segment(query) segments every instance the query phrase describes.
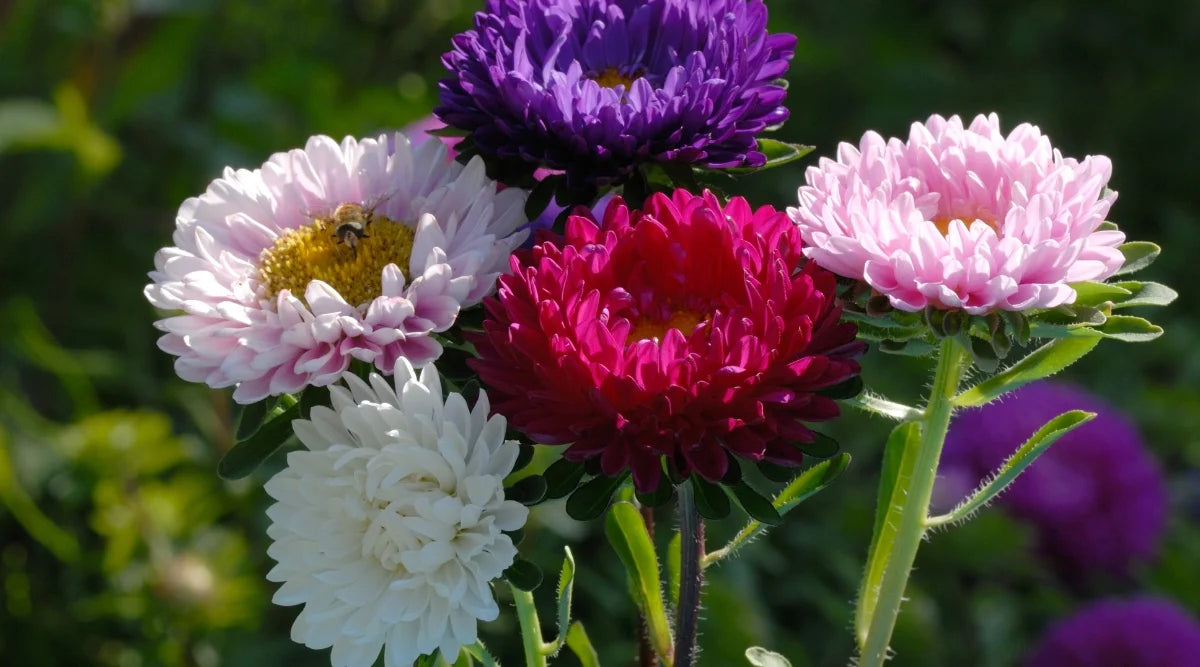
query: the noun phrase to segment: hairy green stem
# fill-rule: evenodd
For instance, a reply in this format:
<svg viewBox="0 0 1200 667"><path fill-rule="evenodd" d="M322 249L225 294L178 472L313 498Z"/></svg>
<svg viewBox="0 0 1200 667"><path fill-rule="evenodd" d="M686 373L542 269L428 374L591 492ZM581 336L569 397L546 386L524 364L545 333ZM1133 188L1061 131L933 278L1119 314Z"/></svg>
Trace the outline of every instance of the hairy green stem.
<svg viewBox="0 0 1200 667"><path fill-rule="evenodd" d="M942 341L929 400L923 412L916 464L908 484L896 497L902 498L901 514L896 536L885 556L886 563L876 604L861 653L860 667L881 667L887 658L888 647L919 546L925 534L927 514L947 429L953 412L952 398L956 395L966 358L963 349L950 337Z"/></svg>
<svg viewBox="0 0 1200 667"><path fill-rule="evenodd" d="M526 667L547 667L547 661L543 649L544 641L542 637L540 625L532 593L510 585L521 631L522 642Z"/></svg>
<svg viewBox="0 0 1200 667"><path fill-rule="evenodd" d="M701 565L704 549L703 524L695 505L694 491L688 482L679 486L679 510L681 542L680 591L677 612L677 626L674 653L674 664L678 667L694 667L697 642L697 632L703 572Z"/></svg>

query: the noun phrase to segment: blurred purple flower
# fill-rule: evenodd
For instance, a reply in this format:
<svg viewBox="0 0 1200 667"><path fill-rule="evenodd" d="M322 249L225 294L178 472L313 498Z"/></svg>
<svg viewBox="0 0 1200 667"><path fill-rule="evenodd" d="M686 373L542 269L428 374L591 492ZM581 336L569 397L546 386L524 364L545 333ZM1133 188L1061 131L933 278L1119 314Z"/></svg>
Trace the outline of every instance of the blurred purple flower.
<svg viewBox="0 0 1200 667"><path fill-rule="evenodd" d="M786 71L797 41L793 34L767 34L767 10L762 0L488 0L485 11L476 14L474 28L456 36L442 61L452 75L440 81L441 103L435 113L451 125L469 130L482 154L565 171L571 184L607 185L618 181L640 163L654 161L713 167L761 166L766 160L755 144L756 134L787 119L783 87L775 83Z"/></svg>
<svg viewBox="0 0 1200 667"><path fill-rule="evenodd" d="M1048 382L1041 382L1025 386L996 403L961 413L952 424L946 442L934 503L945 510L954 505L1004 462L1030 436L1048 420L1068 410L1081 409L1099 413L1095 419L1062 437L1011 485L998 501L1010 514L1034 525L1040 550L1065 572L1079 573L1099 571L1118 575L1127 574L1133 563L1155 556L1165 524L1168 500L1162 473L1132 424L1110 406L1082 390Z"/></svg>
<svg viewBox="0 0 1200 667"><path fill-rule="evenodd" d="M1052 625L1038 645L1025 660L1024 667L1195 667L1200 665L1200 624L1184 610L1168 600L1151 597L1140 597L1126 600L1107 600L1095 603Z"/></svg>

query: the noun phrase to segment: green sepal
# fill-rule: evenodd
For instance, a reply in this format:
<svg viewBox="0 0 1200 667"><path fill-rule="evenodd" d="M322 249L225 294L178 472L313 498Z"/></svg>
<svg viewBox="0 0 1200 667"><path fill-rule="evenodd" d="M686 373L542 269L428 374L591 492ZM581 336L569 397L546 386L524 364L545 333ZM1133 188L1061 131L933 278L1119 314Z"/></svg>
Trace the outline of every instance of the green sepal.
<svg viewBox="0 0 1200 667"><path fill-rule="evenodd" d="M583 463L561 458L548 466L542 474L547 486L545 496L546 500L551 500L565 497L569 495L577 488L585 472Z"/></svg>
<svg viewBox="0 0 1200 667"><path fill-rule="evenodd" d="M565 508L569 516L580 521L589 521L602 515L609 504L613 494L624 480L624 475L613 477L600 475L586 482L580 486L568 497Z"/></svg>
<svg viewBox="0 0 1200 667"><path fill-rule="evenodd" d="M1135 241L1123 244L1117 248L1125 258L1125 262L1113 275L1122 275L1135 272L1145 268L1152 264L1161 252L1161 248L1152 242Z"/></svg>
<svg viewBox="0 0 1200 667"><path fill-rule="evenodd" d="M547 485L545 479L540 475L535 474L522 478L504 489L505 500L512 500L527 506L535 505L545 500Z"/></svg>
<svg viewBox="0 0 1200 667"><path fill-rule="evenodd" d="M295 435L292 426L293 420L301 418L306 413L303 400L290 395L281 396L275 407L271 409L265 419L250 436L238 442L222 456L217 467L218 475L223 479L232 481L248 476Z"/></svg>
<svg viewBox="0 0 1200 667"><path fill-rule="evenodd" d="M510 567L504 571L503 576L512 586L524 591L532 591L539 587L543 579L542 571L537 565L527 560L517 558Z"/></svg>
<svg viewBox="0 0 1200 667"><path fill-rule="evenodd" d="M528 220L536 220L548 207L553 200L560 183L565 178L561 175L549 175L537 183L530 191L525 203L524 214Z"/></svg>
<svg viewBox="0 0 1200 667"><path fill-rule="evenodd" d="M766 156L766 163L759 167L736 167L723 170L729 173L736 174L752 173L761 170L781 166L800 159L815 150L815 146L791 143L760 137L757 141L757 149Z"/></svg>
<svg viewBox="0 0 1200 667"><path fill-rule="evenodd" d="M700 478L697 474L693 472L689 481L694 491L696 507L700 515L711 520L723 519L729 515L731 508L729 497L719 487Z"/></svg>
<svg viewBox="0 0 1200 667"><path fill-rule="evenodd" d="M674 486L669 483L665 480L661 480L659 485L654 491L647 493L635 492L635 496L642 505L648 507L658 507L663 505L670 501L674 495Z"/></svg>
<svg viewBox="0 0 1200 667"><path fill-rule="evenodd" d="M782 522L782 518L769 499L762 495L743 481L739 484L724 486L732 494L734 499L747 515L761 523L774 526Z"/></svg>
<svg viewBox="0 0 1200 667"><path fill-rule="evenodd" d="M832 457L840 451L840 444L833 438L817 432L813 432L815 438L810 442L798 442L794 444L800 451L807 455L823 459Z"/></svg>
<svg viewBox="0 0 1200 667"><path fill-rule="evenodd" d="M859 395L862 391L864 387L864 383L860 375L856 375L836 385L817 390L817 394L836 400L844 400L853 398Z"/></svg>

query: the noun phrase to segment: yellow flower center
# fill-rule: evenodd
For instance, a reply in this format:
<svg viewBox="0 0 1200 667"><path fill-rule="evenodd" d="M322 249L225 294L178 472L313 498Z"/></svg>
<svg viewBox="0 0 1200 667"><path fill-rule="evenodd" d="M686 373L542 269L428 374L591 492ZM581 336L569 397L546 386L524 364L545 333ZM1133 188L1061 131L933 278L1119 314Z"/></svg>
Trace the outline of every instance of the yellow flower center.
<svg viewBox="0 0 1200 667"><path fill-rule="evenodd" d="M620 74L616 68L609 67L598 75L592 78L600 85L609 88L613 88L618 85L622 85L628 90L633 82L641 77L640 73L632 76L627 76Z"/></svg>
<svg viewBox="0 0 1200 667"><path fill-rule="evenodd" d="M667 321L658 321L647 318L642 318L636 322L627 339L628 344L643 340L662 340L667 332L672 329L678 329L683 333L685 338L692 333L697 326L706 319L696 312L689 310L681 310L673 313Z"/></svg>
<svg viewBox="0 0 1200 667"><path fill-rule="evenodd" d="M262 251L259 258L259 278L271 298L285 289L303 300L305 290L312 280L321 280L330 285L352 306L367 304L382 294L382 269L391 262L397 265L408 280L408 265L416 232L407 226L356 204L348 203L337 207L332 215L315 219L311 225L291 230L277 238L272 246Z"/></svg>
<svg viewBox="0 0 1200 667"><path fill-rule="evenodd" d="M943 236L947 236L949 232L949 228L952 222L957 219L962 221L969 229L976 220L982 222L994 230L998 230L994 214L985 208L980 208L974 210L963 212L951 212L936 216L932 220L937 228Z"/></svg>

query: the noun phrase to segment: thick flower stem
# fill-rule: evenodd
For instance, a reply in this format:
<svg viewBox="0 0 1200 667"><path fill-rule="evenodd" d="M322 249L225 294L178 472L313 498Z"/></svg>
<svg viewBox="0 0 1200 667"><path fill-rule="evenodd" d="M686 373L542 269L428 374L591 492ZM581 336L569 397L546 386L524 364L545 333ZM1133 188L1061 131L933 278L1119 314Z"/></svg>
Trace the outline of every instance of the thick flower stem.
<svg viewBox="0 0 1200 667"><path fill-rule="evenodd" d="M885 556L885 567L874 612L870 622L859 663L860 667L880 667L885 662L891 637L919 546L925 534L927 515L942 449L953 410L952 399L956 394L966 358L963 350L952 338L945 338L941 344L931 394L920 421L921 431L915 467L906 489L896 489L902 501L900 520L896 536Z"/></svg>
<svg viewBox="0 0 1200 667"><path fill-rule="evenodd" d="M680 584L676 637L674 652L674 664L678 667L694 667L697 641L697 630L701 593L703 570L700 566L704 549L703 523L696 509L691 484L685 483L679 486L679 509L681 544Z"/></svg>
<svg viewBox="0 0 1200 667"><path fill-rule="evenodd" d="M542 650L543 642L540 625L532 593L520 589L515 586L510 586L519 621L526 667L547 667L546 657Z"/></svg>

